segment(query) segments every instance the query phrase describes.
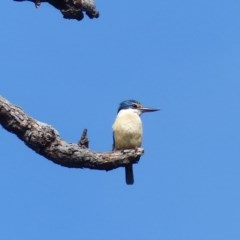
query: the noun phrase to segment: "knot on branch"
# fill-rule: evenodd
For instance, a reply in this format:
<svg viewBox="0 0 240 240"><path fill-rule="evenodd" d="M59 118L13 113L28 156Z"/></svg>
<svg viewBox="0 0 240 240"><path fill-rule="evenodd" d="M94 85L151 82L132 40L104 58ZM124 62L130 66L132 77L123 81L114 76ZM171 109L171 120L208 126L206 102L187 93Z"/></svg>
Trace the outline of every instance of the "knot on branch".
<svg viewBox="0 0 240 240"><path fill-rule="evenodd" d="M66 7L59 9L62 13L65 19L71 19L82 20L84 16L83 13L84 11L86 14L90 19L97 18L99 17L99 13L96 8L94 1L95 0L64 0L66 3Z"/></svg>
<svg viewBox="0 0 240 240"><path fill-rule="evenodd" d="M40 125L36 128L29 128L25 133L23 137L24 142L31 148L37 152L39 153L41 152L53 142L54 142L58 135L56 131L50 126L46 124L42 123L40 123Z"/></svg>

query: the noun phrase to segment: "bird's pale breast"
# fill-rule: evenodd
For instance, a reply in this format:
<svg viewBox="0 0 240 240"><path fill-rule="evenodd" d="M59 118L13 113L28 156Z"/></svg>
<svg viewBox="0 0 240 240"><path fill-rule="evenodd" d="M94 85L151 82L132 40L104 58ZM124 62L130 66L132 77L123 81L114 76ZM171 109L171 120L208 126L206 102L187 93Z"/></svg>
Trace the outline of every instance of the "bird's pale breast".
<svg viewBox="0 0 240 240"><path fill-rule="evenodd" d="M132 112L127 110L126 110L119 112L119 113L113 125L114 136L115 144L115 149L129 149L133 148L140 147L142 142L142 123L140 118L138 114Z"/></svg>

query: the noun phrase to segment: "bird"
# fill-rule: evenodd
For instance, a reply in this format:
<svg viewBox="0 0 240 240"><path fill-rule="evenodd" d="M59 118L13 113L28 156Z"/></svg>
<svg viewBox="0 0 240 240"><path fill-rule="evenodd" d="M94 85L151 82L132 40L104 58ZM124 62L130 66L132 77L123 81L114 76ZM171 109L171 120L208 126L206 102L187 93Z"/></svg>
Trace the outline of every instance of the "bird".
<svg viewBox="0 0 240 240"><path fill-rule="evenodd" d="M118 150L131 149L135 149L142 146L142 142L143 130L141 118L140 117L142 113L149 112L153 112L161 109L144 107L140 102L130 99L132 100L126 100L121 102L118 109L117 116L112 126L113 130L113 151ZM130 185L134 184L134 179L133 168L132 164L125 165L125 175L126 185Z"/></svg>

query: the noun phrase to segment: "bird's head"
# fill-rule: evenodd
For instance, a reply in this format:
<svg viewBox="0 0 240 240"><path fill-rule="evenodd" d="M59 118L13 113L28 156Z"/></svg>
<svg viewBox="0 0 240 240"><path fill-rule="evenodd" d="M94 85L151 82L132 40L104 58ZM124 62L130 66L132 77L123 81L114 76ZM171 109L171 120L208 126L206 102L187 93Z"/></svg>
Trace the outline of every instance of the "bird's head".
<svg viewBox="0 0 240 240"><path fill-rule="evenodd" d="M122 110L128 109L132 109L137 113L140 115L145 112L152 112L157 111L160 109L152 108L142 107L144 106L137 101L135 100L126 100L122 102L121 102L119 107L118 112Z"/></svg>

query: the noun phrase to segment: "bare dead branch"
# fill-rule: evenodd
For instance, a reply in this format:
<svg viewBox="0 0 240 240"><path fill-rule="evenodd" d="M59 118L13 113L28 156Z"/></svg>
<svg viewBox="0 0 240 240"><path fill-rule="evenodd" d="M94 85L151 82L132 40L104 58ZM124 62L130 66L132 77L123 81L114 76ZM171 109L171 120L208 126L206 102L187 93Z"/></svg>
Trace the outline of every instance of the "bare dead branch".
<svg viewBox="0 0 240 240"><path fill-rule="evenodd" d="M142 148L132 150L128 150L109 152L102 153L90 151L90 150L86 148L86 138L88 143L86 132L84 130L81 140L84 141L80 144L68 143L60 138L59 133L50 125L37 121L29 116L19 107L12 104L7 100L0 96L0 124L8 131L18 136L26 145L37 153L57 164L67 167L74 168L85 168L103 170L111 170L116 168L125 166L130 163L137 163L144 151Z"/></svg>
<svg viewBox="0 0 240 240"><path fill-rule="evenodd" d="M99 17L99 13L96 8L94 1L95 0L13 0L21 2L24 1L29 1L34 3L36 7L40 6L42 2L46 2L53 6L59 10L60 10L63 15L63 17L67 19L71 19L82 20L84 16L83 13L85 12L88 17L92 19L93 18L97 18Z"/></svg>

